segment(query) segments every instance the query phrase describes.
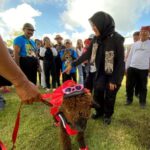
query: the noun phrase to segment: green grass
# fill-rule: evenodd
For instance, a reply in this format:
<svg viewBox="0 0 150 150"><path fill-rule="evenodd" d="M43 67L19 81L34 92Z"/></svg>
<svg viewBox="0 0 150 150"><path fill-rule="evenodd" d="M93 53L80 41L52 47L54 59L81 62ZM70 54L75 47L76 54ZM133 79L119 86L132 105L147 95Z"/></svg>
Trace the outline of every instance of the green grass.
<svg viewBox="0 0 150 150"><path fill-rule="evenodd" d="M150 150L150 101L149 103L150 95L148 91L148 95L147 99L148 105L144 110L139 107L138 100L134 97L134 103L130 106L124 106L125 100L125 89L124 84L118 94L116 103L115 108L115 112L113 116L112 124L109 126L104 126L102 120L95 121L91 119L89 120L86 131L86 139L88 146L90 150ZM53 120L49 113L49 108L41 103L36 103L32 105L24 105L21 114L21 122L17 141L16 146L16 150L60 150L61 146L59 142L59 128L53 127ZM19 105L19 100L17 96L14 91L9 94L5 94L5 98L7 102L6 107L3 111L0 111L0 138L5 144L9 150L12 145L11 141L11 137ZM75 137L72 137L73 150L79 150L78 145L76 141L75 142ZM148 86L149 92L150 90Z"/></svg>

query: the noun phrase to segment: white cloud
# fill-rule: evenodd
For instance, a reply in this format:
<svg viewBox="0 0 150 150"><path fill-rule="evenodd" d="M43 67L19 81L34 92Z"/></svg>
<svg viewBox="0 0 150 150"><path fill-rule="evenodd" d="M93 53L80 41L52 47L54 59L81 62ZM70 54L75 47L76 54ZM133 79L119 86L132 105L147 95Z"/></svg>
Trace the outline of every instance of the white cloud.
<svg viewBox="0 0 150 150"><path fill-rule="evenodd" d="M53 39L57 36L56 35L58 34L62 36L64 40L70 38L70 36L65 32L58 32L60 33L51 33L53 34L49 33L45 33L42 37L43 38L39 37L36 38L42 39L46 36L48 36L54 44L55 43L57 42Z"/></svg>
<svg viewBox="0 0 150 150"><path fill-rule="evenodd" d="M23 24L27 22L31 23L32 24L34 25L32 26L36 26L36 23L34 17L40 16L41 14L41 12L37 10L36 10L33 8L28 4L24 3L24 4L19 5L15 8L11 8L5 11L0 13L0 32L2 29L3 36L4 34L6 35L11 32L14 31L22 29Z"/></svg>
<svg viewBox="0 0 150 150"><path fill-rule="evenodd" d="M103 11L107 12L112 15L116 23L116 26L117 30L124 32L127 32L134 29L137 22L143 12L150 12L150 0L125 0L127 1L118 0L112 1L114 0L67 0L67 5L66 3L67 8L63 13L61 18L65 25L66 24L67 24L73 27L71 28L75 28L80 26L84 28L85 30L89 30L90 28L90 24L89 26L88 20L95 12L99 11Z"/></svg>
<svg viewBox="0 0 150 150"><path fill-rule="evenodd" d="M2 9L4 5L7 0L0 0L0 9Z"/></svg>
<svg viewBox="0 0 150 150"><path fill-rule="evenodd" d="M33 4L46 3L55 3L53 2L59 3L65 1L63 0L22 0L22 2L33 3Z"/></svg>
<svg viewBox="0 0 150 150"><path fill-rule="evenodd" d="M72 31L75 29L69 24L65 24L65 29Z"/></svg>
<svg viewBox="0 0 150 150"><path fill-rule="evenodd" d="M72 32L72 34L70 35L66 32L62 32L58 33L53 33L51 34L47 33L49 34L45 34L41 37L43 38L39 37L35 37L37 38L42 39L46 36L48 36L55 45L56 41L54 39L57 34L60 34L63 38L63 40L68 39L70 39L72 41L74 48L76 45L76 43L78 39L80 39L84 40L89 37L90 33L86 32Z"/></svg>

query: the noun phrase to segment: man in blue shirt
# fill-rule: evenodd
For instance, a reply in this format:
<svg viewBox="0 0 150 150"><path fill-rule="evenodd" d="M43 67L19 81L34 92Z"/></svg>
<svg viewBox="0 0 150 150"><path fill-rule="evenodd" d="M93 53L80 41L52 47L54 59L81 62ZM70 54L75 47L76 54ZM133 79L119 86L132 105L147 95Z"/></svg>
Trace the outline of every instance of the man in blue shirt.
<svg viewBox="0 0 150 150"><path fill-rule="evenodd" d="M64 72L64 70L68 67L66 66L74 60L77 59L78 56L77 55L76 51L71 48L72 46L72 44L70 40L68 38L65 42L65 46L66 48L60 51L59 54L60 57L62 61L62 72ZM73 67L70 72L69 74L65 73L63 73L63 82L68 81L66 80L71 80L71 79L75 81L76 83L76 69L77 68Z"/></svg>
<svg viewBox="0 0 150 150"><path fill-rule="evenodd" d="M36 52L36 46L34 41L30 39L33 35L34 31L35 31L33 25L29 23L25 23L23 27L23 29L24 35L19 36L15 38L14 43L15 60L16 62L20 67L24 73L25 73L29 80L35 84L36 84L36 78L38 63L38 59L37 61L35 50Z"/></svg>

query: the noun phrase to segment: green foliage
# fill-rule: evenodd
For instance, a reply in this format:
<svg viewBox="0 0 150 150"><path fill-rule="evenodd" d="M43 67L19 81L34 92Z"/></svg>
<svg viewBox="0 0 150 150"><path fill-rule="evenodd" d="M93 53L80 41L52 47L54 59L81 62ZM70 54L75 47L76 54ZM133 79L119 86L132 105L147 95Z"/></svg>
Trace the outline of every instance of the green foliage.
<svg viewBox="0 0 150 150"><path fill-rule="evenodd" d="M134 103L130 106L124 106L125 100L125 87L123 86L120 90L118 94L116 103L115 112L113 117L112 124L108 126L103 125L102 119L95 121L91 119L89 120L86 131L86 140L88 144L90 150L149 150L150 148L150 104L149 100L150 96L150 93L148 93L148 99L147 97L148 105L146 109L141 109L139 106L138 99L134 97ZM59 142L59 128L53 127L53 120L49 113L49 108L41 103L36 103L32 105L24 105L21 114L21 123L16 146L16 150L60 150L61 146ZM11 140L11 136L13 129L19 105L19 100L14 91L9 94L5 94L6 102L7 100L6 107L3 111L0 111L0 138L7 146L9 150L12 145ZM73 150L79 149L74 137L72 139L73 146Z"/></svg>
<svg viewBox="0 0 150 150"><path fill-rule="evenodd" d="M10 33L10 37L12 37L6 41L8 47L10 47L14 44L13 43L14 38L18 36L23 34L23 31L12 31L14 32Z"/></svg>

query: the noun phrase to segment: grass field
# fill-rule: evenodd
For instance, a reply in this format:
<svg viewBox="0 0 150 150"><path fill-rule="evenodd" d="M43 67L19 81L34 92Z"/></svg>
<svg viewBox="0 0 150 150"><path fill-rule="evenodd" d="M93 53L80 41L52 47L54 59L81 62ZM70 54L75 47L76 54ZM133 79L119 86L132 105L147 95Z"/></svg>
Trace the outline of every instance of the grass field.
<svg viewBox="0 0 150 150"><path fill-rule="evenodd" d="M116 103L115 108L115 112L113 116L112 124L109 126L104 126L102 120L95 121L91 119L89 120L86 131L86 139L88 146L90 150L150 150L150 92L148 94L147 100L148 104L145 110L139 107L138 100L134 97L134 103L130 106L124 106L125 100L125 89L124 84L118 94ZM41 103L36 103L32 105L24 105L22 110L21 117L21 122L17 141L16 146L16 150L60 150L61 146L59 143L59 129L53 126L53 120L49 113L49 108ZM0 111L0 138L5 144L9 150L12 145L11 140L11 136L17 113L19 105L19 100L17 96L14 91L9 94L5 94L5 98L7 102L6 107L3 111ZM79 150L78 145L75 140L75 137L72 137L73 150ZM150 91L150 87L147 88Z"/></svg>

